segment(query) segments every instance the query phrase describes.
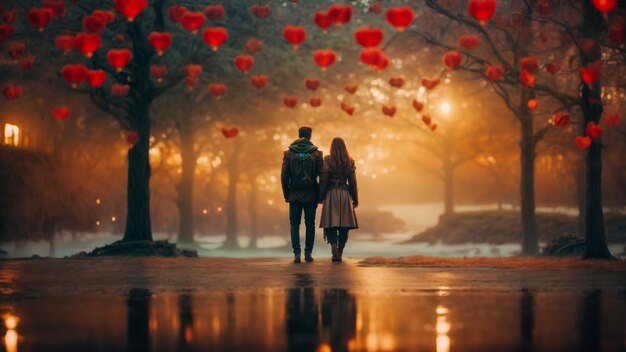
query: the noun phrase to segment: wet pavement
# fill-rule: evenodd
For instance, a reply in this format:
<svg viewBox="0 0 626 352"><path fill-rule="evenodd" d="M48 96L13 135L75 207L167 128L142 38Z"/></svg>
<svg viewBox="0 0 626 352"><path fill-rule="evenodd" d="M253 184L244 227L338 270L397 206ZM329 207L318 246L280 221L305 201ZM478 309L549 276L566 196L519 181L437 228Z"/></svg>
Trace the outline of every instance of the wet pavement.
<svg viewBox="0 0 626 352"><path fill-rule="evenodd" d="M335 266L322 259L312 264L293 265L286 259L108 259L14 260L0 261L0 316L5 321L0 328L4 350L12 351L374 351L626 351L626 275L622 272L604 272L590 269L558 270L455 268L366 267L353 260Z"/></svg>

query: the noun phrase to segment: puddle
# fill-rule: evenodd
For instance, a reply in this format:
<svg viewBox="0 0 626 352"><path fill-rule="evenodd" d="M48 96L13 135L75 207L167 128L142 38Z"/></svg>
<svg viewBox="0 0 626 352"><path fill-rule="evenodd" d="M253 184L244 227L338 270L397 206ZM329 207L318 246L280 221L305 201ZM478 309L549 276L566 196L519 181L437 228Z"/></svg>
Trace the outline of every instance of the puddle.
<svg viewBox="0 0 626 352"><path fill-rule="evenodd" d="M619 291L547 292L543 291L473 292L449 290L445 287L426 291L370 292L316 287L315 278L304 272L293 276L294 288L180 293L154 293L144 288L132 288L124 295L96 295L52 296L1 303L3 345L6 351L277 351L285 350L326 352L337 351L485 351L489 350L512 351L616 351L626 349L626 293Z"/></svg>

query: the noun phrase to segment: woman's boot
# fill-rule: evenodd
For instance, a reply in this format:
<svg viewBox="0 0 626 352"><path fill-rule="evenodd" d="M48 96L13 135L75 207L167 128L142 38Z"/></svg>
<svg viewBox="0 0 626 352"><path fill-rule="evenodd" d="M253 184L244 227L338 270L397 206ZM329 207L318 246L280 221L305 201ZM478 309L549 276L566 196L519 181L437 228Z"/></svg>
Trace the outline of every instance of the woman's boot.
<svg viewBox="0 0 626 352"><path fill-rule="evenodd" d="M332 262L334 262L332 263L339 262L339 254L338 243L334 241L334 242L329 243L331 244Z"/></svg>
<svg viewBox="0 0 626 352"><path fill-rule="evenodd" d="M338 262L342 262L343 249L345 248L346 242L344 241L339 241L338 248Z"/></svg>

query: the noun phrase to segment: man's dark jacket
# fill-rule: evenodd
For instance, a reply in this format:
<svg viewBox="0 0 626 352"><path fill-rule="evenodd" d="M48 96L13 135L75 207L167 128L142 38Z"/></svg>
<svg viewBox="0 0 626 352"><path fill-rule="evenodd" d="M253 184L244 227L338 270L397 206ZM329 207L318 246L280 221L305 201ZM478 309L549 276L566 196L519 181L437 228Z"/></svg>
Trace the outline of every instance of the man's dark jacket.
<svg viewBox="0 0 626 352"><path fill-rule="evenodd" d="M309 140L305 138L301 138L294 141L284 153L281 172L281 181L284 198L288 202L318 202L319 184L319 180L323 164L323 156L321 151ZM311 154L311 156L315 162L315 170L313 182L311 189L305 190L292 190L290 186L291 180L291 174L290 161L294 153L306 153Z"/></svg>

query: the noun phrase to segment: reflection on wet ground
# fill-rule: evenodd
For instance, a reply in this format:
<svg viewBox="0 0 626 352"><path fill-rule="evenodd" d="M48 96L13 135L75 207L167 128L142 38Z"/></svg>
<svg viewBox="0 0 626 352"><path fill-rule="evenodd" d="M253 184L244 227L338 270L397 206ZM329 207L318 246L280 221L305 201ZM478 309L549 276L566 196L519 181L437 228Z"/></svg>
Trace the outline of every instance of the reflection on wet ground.
<svg viewBox="0 0 626 352"><path fill-rule="evenodd" d="M0 309L4 322L2 329L4 348L8 351L279 351L449 351L462 350L485 351L489 350L512 351L616 351L626 349L626 293L622 291L603 292L599 290L576 292L523 290L510 292L456 291L443 287L433 291L415 290L392 294L388 292L365 292L354 293L349 290L316 287L315 277L307 273L297 273L292 276L293 287L284 289L246 290L194 293L154 293L144 288L132 288L124 295L88 295L36 298L0 303Z"/></svg>

